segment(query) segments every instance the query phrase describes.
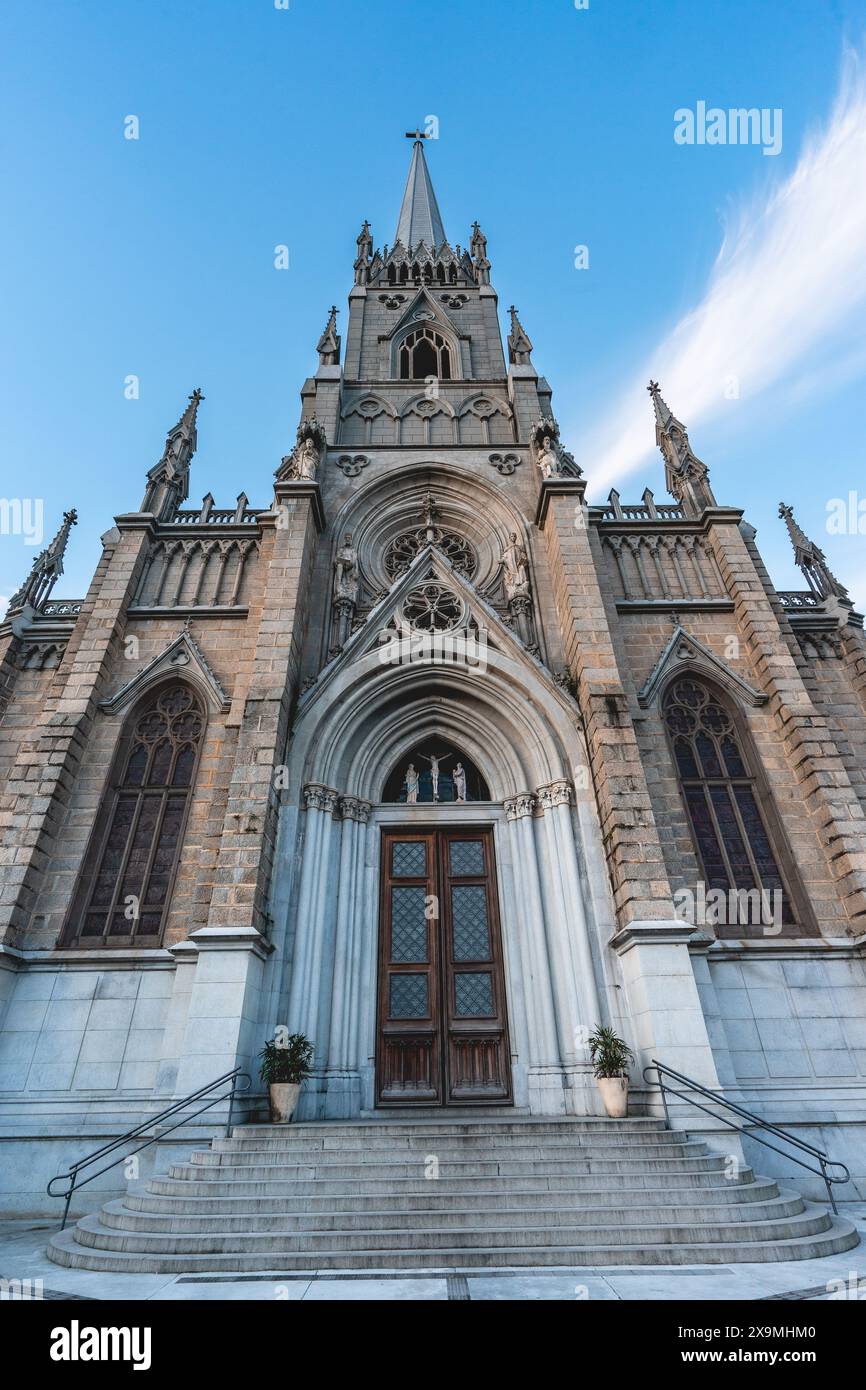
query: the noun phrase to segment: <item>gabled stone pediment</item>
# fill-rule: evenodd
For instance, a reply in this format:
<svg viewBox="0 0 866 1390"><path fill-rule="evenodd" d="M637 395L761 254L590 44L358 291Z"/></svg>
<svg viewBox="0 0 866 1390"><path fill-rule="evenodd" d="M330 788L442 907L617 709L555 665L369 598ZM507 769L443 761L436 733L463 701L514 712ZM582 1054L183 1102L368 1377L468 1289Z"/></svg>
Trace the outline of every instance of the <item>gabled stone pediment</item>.
<svg viewBox="0 0 866 1390"><path fill-rule="evenodd" d="M714 681L724 688L733 698L753 706L765 704L768 697L749 683L711 650L697 639L689 635L681 625L677 625L652 672L638 693L638 703L645 708L654 702L662 688L673 675L690 671Z"/></svg>
<svg viewBox="0 0 866 1390"><path fill-rule="evenodd" d="M437 304L427 287L423 285L405 308L393 327L385 337L391 341L412 326L420 326L424 323L436 323L451 333L459 336L459 330L451 318L445 311L441 304Z"/></svg>
<svg viewBox="0 0 866 1390"><path fill-rule="evenodd" d="M111 696L100 702L99 707L109 713L118 713L129 707L150 687L172 674L191 683L203 696L210 710L215 713L228 710L230 701L187 628L183 628L164 650L143 667Z"/></svg>
<svg viewBox="0 0 866 1390"><path fill-rule="evenodd" d="M373 654L400 643L421 647L423 634L406 622L403 608L413 591L429 583L439 585L459 601L462 611L455 625L439 634L445 638L463 635L470 655L467 665L477 664L471 658L474 640L481 655L500 653L510 660L527 666L548 686L552 695L560 702L563 698L562 692L551 674L539 659L531 654L498 613L454 567L444 553L432 545L426 545L371 610L340 651L321 672L317 680L302 695L299 708L305 710L350 666L361 664ZM388 657L382 654L383 665L390 664ZM419 656L419 667L428 664ZM435 666L438 657L428 663Z"/></svg>

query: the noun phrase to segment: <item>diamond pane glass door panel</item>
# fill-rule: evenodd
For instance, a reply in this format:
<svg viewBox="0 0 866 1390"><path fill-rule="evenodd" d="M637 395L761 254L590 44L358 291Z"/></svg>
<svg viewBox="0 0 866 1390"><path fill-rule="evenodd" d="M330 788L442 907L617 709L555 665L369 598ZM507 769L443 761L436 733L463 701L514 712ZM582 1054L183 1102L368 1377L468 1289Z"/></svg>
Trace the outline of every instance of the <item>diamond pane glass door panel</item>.
<svg viewBox="0 0 866 1390"><path fill-rule="evenodd" d="M428 961L428 941L427 896L425 887L392 886L391 891L391 962L419 963Z"/></svg>
<svg viewBox="0 0 866 1390"><path fill-rule="evenodd" d="M426 876L426 845L424 841L397 841L393 843L392 856L392 871L393 877L415 877Z"/></svg>
<svg viewBox="0 0 866 1390"><path fill-rule="evenodd" d="M453 928L453 952L455 962L486 960L490 959L490 939L487 910L487 885L451 885L451 912Z"/></svg>
<svg viewBox="0 0 866 1390"><path fill-rule="evenodd" d="M485 873L484 844L481 839L474 840L452 840L449 845L450 873L452 877L465 876L483 876Z"/></svg>
<svg viewBox="0 0 866 1390"><path fill-rule="evenodd" d="M455 987L455 1012L458 1017L492 1017L495 1013L491 975L487 972L457 972L454 977Z"/></svg>
<svg viewBox="0 0 866 1390"><path fill-rule="evenodd" d="M481 1101L511 1102L511 1078L492 831L473 830L383 831L379 985L379 1032L377 1048L377 1103L471 1104Z"/></svg>
<svg viewBox="0 0 866 1390"><path fill-rule="evenodd" d="M394 1019L422 1019L427 1017L429 1013L428 982L426 974L407 974L391 975L390 984L390 1016Z"/></svg>

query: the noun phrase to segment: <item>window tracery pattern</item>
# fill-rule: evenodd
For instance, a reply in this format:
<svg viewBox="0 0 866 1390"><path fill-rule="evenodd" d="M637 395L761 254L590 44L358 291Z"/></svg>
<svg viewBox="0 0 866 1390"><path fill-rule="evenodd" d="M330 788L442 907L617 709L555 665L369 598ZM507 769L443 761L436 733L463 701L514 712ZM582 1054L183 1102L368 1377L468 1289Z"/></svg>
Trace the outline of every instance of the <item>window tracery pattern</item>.
<svg viewBox="0 0 866 1390"><path fill-rule="evenodd" d="M86 863L70 925L72 940L91 945L97 940L117 946L139 943L158 945L179 855L205 724L203 710L196 695L184 684L175 684L161 690L134 716L119 753L109 813Z"/></svg>
<svg viewBox="0 0 866 1390"><path fill-rule="evenodd" d="M430 328L426 327L412 330L401 343L399 351L399 373L402 380L423 380L430 376L443 380L452 380L451 348L443 335Z"/></svg>
<svg viewBox="0 0 866 1390"><path fill-rule="evenodd" d="M413 627L420 631L439 632L450 630L459 624L464 615L464 605L459 596L436 581L429 581L411 588L402 603L403 618Z"/></svg>
<svg viewBox="0 0 866 1390"><path fill-rule="evenodd" d="M415 557L428 541L428 527L421 527L398 534L388 545L383 560L385 570L390 579L395 579L407 570ZM470 579L477 569L477 557L470 543L454 532L439 531L434 543L448 558L456 570Z"/></svg>
<svg viewBox="0 0 866 1390"><path fill-rule="evenodd" d="M726 895L739 890L781 894L782 924L795 923L791 901L759 800L758 787L731 712L702 681L684 677L670 686L663 700L663 714L698 855L705 877L707 891L719 890ZM760 930L764 921L745 923ZM743 923L732 921L725 923L739 928Z"/></svg>

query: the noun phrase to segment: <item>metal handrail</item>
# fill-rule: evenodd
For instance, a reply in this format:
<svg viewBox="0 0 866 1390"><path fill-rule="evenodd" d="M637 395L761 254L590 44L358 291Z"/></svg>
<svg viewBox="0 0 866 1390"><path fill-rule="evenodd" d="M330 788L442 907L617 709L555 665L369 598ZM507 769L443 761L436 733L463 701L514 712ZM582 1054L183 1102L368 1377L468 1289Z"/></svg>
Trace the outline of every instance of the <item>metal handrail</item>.
<svg viewBox="0 0 866 1390"><path fill-rule="evenodd" d="M236 1093L249 1091L251 1084L251 1077L239 1067L174 1103L158 1114L148 1118L71 1166L68 1171L57 1174L47 1183L47 1194L53 1197L65 1197L65 1202L61 1230L65 1228L71 1199L76 1190L163 1137L193 1120L228 1097L229 1103L226 1137L230 1131ZM215 1096L191 1115L185 1116L158 1135L154 1134L129 1153L123 1153L79 1181L80 1172L141 1135L148 1129L156 1126L229 1082L231 1087L228 1093ZM55 1182L69 1180L69 1188L56 1192L52 1191Z"/></svg>
<svg viewBox="0 0 866 1390"><path fill-rule="evenodd" d="M832 1189L832 1183L843 1183L851 1180L850 1171L843 1162L831 1159L825 1152L754 1114L738 1104L723 1097L716 1092L654 1059L643 1071L644 1081L653 1085L647 1073L656 1070L656 1083L661 1091L667 1129L671 1129L666 1092L671 1093L740 1134L746 1133L745 1129L711 1110L692 1097L665 1083L662 1074L672 1077L680 1084L695 1091L760 1128L782 1139L789 1144L817 1159L820 1166L815 1167L749 1130L748 1136L823 1179L833 1211L838 1212ZM844 1177L832 1176L828 1169L842 1169Z"/></svg>

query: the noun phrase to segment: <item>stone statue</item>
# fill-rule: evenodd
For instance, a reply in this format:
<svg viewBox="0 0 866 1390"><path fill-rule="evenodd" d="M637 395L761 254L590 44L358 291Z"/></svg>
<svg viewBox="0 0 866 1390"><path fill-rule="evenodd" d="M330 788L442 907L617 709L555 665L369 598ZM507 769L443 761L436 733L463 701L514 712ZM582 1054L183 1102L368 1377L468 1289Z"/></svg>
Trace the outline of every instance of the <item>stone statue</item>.
<svg viewBox="0 0 866 1390"><path fill-rule="evenodd" d="M369 278L369 267L373 244L370 232L369 223L365 220L357 240L357 255L354 263L355 279L355 285L367 285Z"/></svg>
<svg viewBox="0 0 866 1390"><path fill-rule="evenodd" d="M466 802L466 772L459 760L456 764L452 775L456 802Z"/></svg>
<svg viewBox="0 0 866 1390"><path fill-rule="evenodd" d="M560 473L560 461L554 443L550 436L546 435L543 440L542 450L538 458L538 465L545 479Z"/></svg>
<svg viewBox="0 0 866 1390"><path fill-rule="evenodd" d="M416 804L418 800L419 782L419 774L411 762L406 769L404 776L407 790L406 804Z"/></svg>
<svg viewBox="0 0 866 1390"><path fill-rule="evenodd" d="M439 801L439 786L440 764L450 759L452 755L440 756L418 754L431 764L431 772L433 800L435 802Z"/></svg>
<svg viewBox="0 0 866 1390"><path fill-rule="evenodd" d="M352 533L345 533L341 547L338 549L334 562L333 596L335 600L344 600L353 604L357 604L360 576L357 551L352 543Z"/></svg>
<svg viewBox="0 0 866 1390"><path fill-rule="evenodd" d="M297 453L296 460L297 475L299 479L311 481L315 480L320 458L320 454L312 437L308 435L302 440Z"/></svg>
<svg viewBox="0 0 866 1390"><path fill-rule="evenodd" d="M529 577L527 553L516 532L511 532L510 542L503 552L502 559L506 595L509 600L529 593Z"/></svg>

